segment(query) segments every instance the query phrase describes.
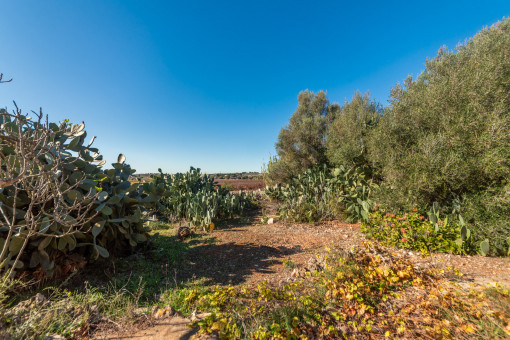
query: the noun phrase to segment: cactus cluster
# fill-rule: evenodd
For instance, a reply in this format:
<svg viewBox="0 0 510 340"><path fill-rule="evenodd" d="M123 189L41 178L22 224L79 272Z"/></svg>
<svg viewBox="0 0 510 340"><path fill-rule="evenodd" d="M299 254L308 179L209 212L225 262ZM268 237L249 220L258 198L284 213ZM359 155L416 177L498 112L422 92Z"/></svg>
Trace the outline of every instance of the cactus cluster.
<svg viewBox="0 0 510 340"><path fill-rule="evenodd" d="M177 220L184 219L191 225L195 227L199 227L205 230L210 230L214 219L221 218L230 218L236 215L240 215L252 199L251 194L249 193L240 192L235 194L224 188L216 184L213 177L201 173L200 169L191 167L189 171L185 173L179 173L171 175L165 174L158 168L159 175L154 176L151 184L160 190L162 198L158 205L160 212L167 218L171 220Z"/></svg>
<svg viewBox="0 0 510 340"><path fill-rule="evenodd" d="M368 214L373 204L369 197L375 185L367 178L365 169L359 168L346 169L342 168L329 169L325 166L310 169L295 178L287 185L278 184L273 187L266 187L266 195L279 201L279 213L281 218L292 221L306 221L310 222L333 218L340 214L345 213L350 221L355 221L368 218Z"/></svg>
<svg viewBox="0 0 510 340"><path fill-rule="evenodd" d="M151 183L142 184L128 180L135 170L125 163L125 156L120 154L116 163L112 163L113 169L102 170L97 169L97 176L103 199L94 210L100 213L92 222L93 246L97 249L99 244L106 249L121 250L132 248L148 240L144 227L148 212L155 209L160 198L158 189ZM107 258L107 252L102 253L98 251L97 254Z"/></svg>
<svg viewBox="0 0 510 340"><path fill-rule="evenodd" d="M369 217L369 214L374 204L371 198L371 193L379 187L374 183L370 177L371 170L369 168L359 167L354 167L347 169L343 167L333 169L333 177L331 181L338 193L338 201L343 204L348 214L348 222L366 221Z"/></svg>
<svg viewBox="0 0 510 340"><path fill-rule="evenodd" d="M125 161L125 157L121 154L112 169L101 169L105 163L97 148L92 147L95 137L89 143L85 143L87 135L84 124L72 124L67 121L60 123L41 123L41 115L38 122L32 122L25 114L10 115L5 110L0 112L0 156L2 160L0 196L1 221L0 226L0 271L33 269L39 269L50 274L56 270L65 270L58 265L70 253L77 253L86 258L108 257L110 252L121 252L147 240L143 227L144 223L143 216L148 210L153 209L159 199L152 184L143 187L130 181L130 176L135 172ZM44 191L40 196L34 188ZM9 182L7 177L15 179Z"/></svg>
<svg viewBox="0 0 510 340"><path fill-rule="evenodd" d="M441 210L438 202L434 202L428 214L429 220L434 226L436 233L448 225L449 221L453 221L457 226L458 224L457 231L458 237L455 242L461 247L465 249L468 249L473 252L477 251L483 256L487 256L491 251L490 242L487 238L477 242L473 240L471 231L468 227L461 214L461 209L460 202L454 200L453 205L453 209L451 213L447 215L441 220L440 216L441 214ZM507 254L510 255L510 237L507 238L508 248Z"/></svg>

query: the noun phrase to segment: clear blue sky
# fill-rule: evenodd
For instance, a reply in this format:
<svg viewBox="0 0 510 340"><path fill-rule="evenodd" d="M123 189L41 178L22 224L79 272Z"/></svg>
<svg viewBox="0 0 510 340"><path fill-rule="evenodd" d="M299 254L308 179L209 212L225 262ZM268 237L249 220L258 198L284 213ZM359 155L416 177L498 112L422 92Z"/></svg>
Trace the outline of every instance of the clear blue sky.
<svg viewBox="0 0 510 340"><path fill-rule="evenodd" d="M360 1L119 1L48 0L42 1L1 0L0 5L1 22L0 37L0 72L14 81L0 86L0 106L12 109L12 99L25 111L43 109L53 122L68 118L74 122L85 121L88 134L98 136L95 143L109 164L122 152L138 172L155 172L159 166L166 172L186 171L191 164L208 172L259 171L272 152L279 131L296 108L298 92L305 89L327 91L330 101L341 103L358 89L363 92L369 90L378 101L386 104L390 88L410 74L416 75L423 69L426 57L433 57L441 45L453 47L482 28L510 15L510 1Z"/></svg>

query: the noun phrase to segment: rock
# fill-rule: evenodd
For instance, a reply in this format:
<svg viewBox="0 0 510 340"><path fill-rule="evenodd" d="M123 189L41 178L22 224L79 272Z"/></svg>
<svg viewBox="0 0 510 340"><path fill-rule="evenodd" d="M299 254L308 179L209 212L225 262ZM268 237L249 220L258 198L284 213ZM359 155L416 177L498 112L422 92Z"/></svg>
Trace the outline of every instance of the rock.
<svg viewBox="0 0 510 340"><path fill-rule="evenodd" d="M160 319L164 317L165 309L161 308L158 308L154 315L153 315L155 319Z"/></svg>
<svg viewBox="0 0 510 340"><path fill-rule="evenodd" d="M270 224L274 224L275 220L274 222L274 218L269 218L267 223Z"/></svg>
<svg viewBox="0 0 510 340"><path fill-rule="evenodd" d="M164 312L165 317L170 317L170 316L174 315L175 312L172 307L168 306L165 309L165 314Z"/></svg>
<svg viewBox="0 0 510 340"><path fill-rule="evenodd" d="M134 310L134 314L137 315L142 315L146 314L147 309L143 307L139 307Z"/></svg>
<svg viewBox="0 0 510 340"><path fill-rule="evenodd" d="M37 293L34 298L34 302L37 304L42 304L47 301L46 296L45 298L42 294L38 293Z"/></svg>
<svg viewBox="0 0 510 340"><path fill-rule="evenodd" d="M167 318L175 314L175 312L171 306L168 306L164 308L159 308L156 306L154 306L151 311L152 316L157 319Z"/></svg>
<svg viewBox="0 0 510 340"><path fill-rule="evenodd" d="M182 240L190 236L191 234L192 233L190 228L185 226L180 226L177 233L178 238Z"/></svg>
<svg viewBox="0 0 510 340"><path fill-rule="evenodd" d="M47 336L44 338L42 339L47 340L65 340L66 338L59 335L58 335L54 334L56 335L51 335Z"/></svg>
<svg viewBox="0 0 510 340"><path fill-rule="evenodd" d="M197 320L196 311L193 311L189 318L190 318L191 322L193 322Z"/></svg>
<svg viewBox="0 0 510 340"><path fill-rule="evenodd" d="M199 313L197 314L195 310L191 315L190 317L190 321L192 322L204 320L206 317L211 315L211 313Z"/></svg>

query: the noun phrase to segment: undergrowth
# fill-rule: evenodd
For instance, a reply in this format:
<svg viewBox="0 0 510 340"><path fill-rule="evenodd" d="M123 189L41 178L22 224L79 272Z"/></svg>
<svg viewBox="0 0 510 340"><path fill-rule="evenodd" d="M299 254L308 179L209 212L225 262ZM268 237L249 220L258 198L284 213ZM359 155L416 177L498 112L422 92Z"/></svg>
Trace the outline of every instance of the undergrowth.
<svg viewBox="0 0 510 340"><path fill-rule="evenodd" d="M497 286L484 290L471 289L468 293L447 279L455 273L437 269L419 270L406 259L390 253L376 245L368 243L363 248L346 255L333 251L320 257L323 267L321 271L307 272L304 278L275 288L264 282L254 289L246 288L218 288L205 296L191 291L187 301L193 301L197 309L211 313L203 320L194 322L202 333L216 333L222 338L288 339L383 338L411 338L478 339L502 338L510 335L510 314L507 306L510 301L510 291Z"/></svg>
<svg viewBox="0 0 510 340"><path fill-rule="evenodd" d="M174 257L175 240L163 236L156 239L153 249L142 258L128 258L122 261L133 263L129 274L119 267L114 277L103 287L86 283L84 290L58 287L47 288L26 301L12 294L12 286L0 286L0 332L10 335L11 339L40 338L56 334L71 338L87 337L94 334L99 326L110 325L113 329L135 324L138 320L150 318L149 313L153 306L165 306L186 316L196 313L206 313L204 318L196 319L191 326L198 327L201 333L212 333L227 339L253 338L258 339L326 339L349 338L364 339L387 338L486 339L510 337L510 291L496 284L486 289L457 284L459 271L433 268L417 268L407 258L394 254L387 248L366 241L361 248L354 248L349 252L333 247L327 247L322 255L316 255L314 271L304 271L290 259L285 260L284 267L299 272L299 276L276 288L265 281L255 287L237 286L205 286L195 279L187 283L173 281L171 270L158 270L163 260L173 262L172 268L180 265L179 256ZM193 239L179 245L179 253L183 254L195 243ZM168 230L158 227L158 232L165 234Z"/></svg>
<svg viewBox="0 0 510 340"><path fill-rule="evenodd" d="M42 339L56 334L68 338L82 338L94 331L96 326L100 324L110 324L114 327L119 327L120 324L132 324L137 318L141 312L139 308L140 298L144 288L140 281L138 288L132 292L124 287L116 287L110 284L103 289L96 287L89 287L86 283L83 291L71 290L55 287L48 288L26 300L16 303L17 299L5 299L0 306L0 334L9 335L8 339ZM0 291L4 294L11 288L9 284L4 281L0 285Z"/></svg>
<svg viewBox="0 0 510 340"><path fill-rule="evenodd" d="M457 223L446 221L438 221L437 229L435 224L422 215L415 211L399 215L392 214L379 211L375 211L369 215L369 219L361 225L361 230L367 237L376 239L383 244L400 248L421 251L422 253L439 252L443 252L459 254L476 253L470 242L463 242L461 238L461 226Z"/></svg>

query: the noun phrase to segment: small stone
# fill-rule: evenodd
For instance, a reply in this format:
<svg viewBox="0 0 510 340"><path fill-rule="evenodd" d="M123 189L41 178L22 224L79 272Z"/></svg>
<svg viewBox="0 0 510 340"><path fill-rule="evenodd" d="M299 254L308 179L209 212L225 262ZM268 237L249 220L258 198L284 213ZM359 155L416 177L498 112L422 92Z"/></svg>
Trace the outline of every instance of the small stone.
<svg viewBox="0 0 510 340"><path fill-rule="evenodd" d="M134 311L134 314L137 315L142 315L146 314L146 308L142 307L138 307L140 308L136 308Z"/></svg>
<svg viewBox="0 0 510 340"><path fill-rule="evenodd" d="M165 317L169 317L173 315L175 312L171 306L167 306L165 309L164 315Z"/></svg>
<svg viewBox="0 0 510 340"><path fill-rule="evenodd" d="M204 312L204 313L195 314L196 319L199 320L203 320L207 317L211 315L212 315L212 313L208 313Z"/></svg>
<svg viewBox="0 0 510 340"><path fill-rule="evenodd" d="M34 298L34 300L37 304L41 304L47 301L46 296L45 298L42 294L38 293L37 293Z"/></svg>
<svg viewBox="0 0 510 340"><path fill-rule="evenodd" d="M97 305L94 305L90 307L89 310L91 314L97 314L99 310L99 309Z"/></svg>
<svg viewBox="0 0 510 340"><path fill-rule="evenodd" d="M274 224L274 219L273 218L269 218L267 223L270 224Z"/></svg>
<svg viewBox="0 0 510 340"><path fill-rule="evenodd" d="M183 240L191 235L192 233L190 228L185 226L180 226L178 230L177 235L179 239Z"/></svg>
<svg viewBox="0 0 510 340"><path fill-rule="evenodd" d="M159 309L158 309L154 315L154 316L156 319L160 319L164 317L165 311L165 309L161 308Z"/></svg>
<svg viewBox="0 0 510 340"><path fill-rule="evenodd" d="M193 311L189 318L191 322L195 322L197 319L196 315L196 311Z"/></svg>

